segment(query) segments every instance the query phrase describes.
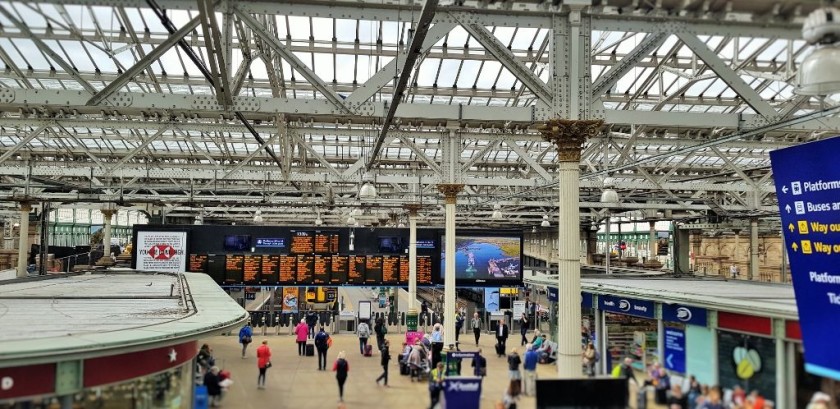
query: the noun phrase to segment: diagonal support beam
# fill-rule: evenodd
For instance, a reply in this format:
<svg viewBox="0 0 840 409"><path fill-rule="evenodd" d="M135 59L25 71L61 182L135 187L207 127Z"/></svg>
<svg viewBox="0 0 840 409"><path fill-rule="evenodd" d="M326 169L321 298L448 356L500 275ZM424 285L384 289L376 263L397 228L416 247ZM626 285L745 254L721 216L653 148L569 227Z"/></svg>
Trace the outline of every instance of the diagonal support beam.
<svg viewBox="0 0 840 409"><path fill-rule="evenodd" d="M550 106L552 103L552 97L548 87L536 74L523 63L516 59L512 52L503 44L489 31L485 28L483 24L472 19L469 14L453 12L449 14L458 21L464 29L482 45L493 56L520 81L538 97L541 101Z"/></svg>
<svg viewBox="0 0 840 409"><path fill-rule="evenodd" d="M48 128L48 124L44 124L36 129L24 138L19 142L3 153L0 157L0 165L8 159L18 151L24 147L31 141L35 138L39 136L44 130Z"/></svg>
<svg viewBox="0 0 840 409"><path fill-rule="evenodd" d="M661 46L670 33L664 32L649 33L630 53L625 56L607 72L598 79L592 87L592 94L593 98L598 98L615 85L617 81L625 75L637 64L654 50Z"/></svg>
<svg viewBox="0 0 840 409"><path fill-rule="evenodd" d="M227 109L233 105L229 83L230 82L225 53L225 48L222 42L221 38L219 26L216 20L215 8L212 0L198 0L199 16L205 41L205 49L212 76L218 102Z"/></svg>
<svg viewBox="0 0 840 409"><path fill-rule="evenodd" d="M362 86L353 91L346 101L350 104L360 104L365 102L378 92L390 82L398 77L398 72L396 67L403 67L407 53L398 53L397 57L393 59L380 70L366 81ZM427 53L431 48L448 34L458 24L441 22L436 24L430 28L422 44L419 52L421 55Z"/></svg>
<svg viewBox="0 0 840 409"><path fill-rule="evenodd" d="M677 33L678 38L696 54L701 59L726 83L752 107L759 114L770 120L774 120L778 115L775 109L767 102L753 89L711 49L695 35L686 33Z"/></svg>
<svg viewBox="0 0 840 409"><path fill-rule="evenodd" d="M259 37L272 49L288 62L293 69L298 72L319 92L337 108L347 114L351 114L350 110L345 106L342 99L322 81L320 77L301 61L294 53L281 43L277 37L270 34L269 30L246 12L244 12L237 8L234 11L241 21L250 27L253 34Z"/></svg>
<svg viewBox="0 0 840 409"><path fill-rule="evenodd" d="M418 20L415 26L414 38L412 38L400 71L399 78L396 79L391 102L386 115L382 124L380 133L376 139L372 149L365 165L365 170L369 170L377 158L392 123L398 107L403 98L405 90L411 75L414 66L421 54L421 49L429 30L437 6L438 0L426 0L423 6Z"/></svg>
<svg viewBox="0 0 840 409"><path fill-rule="evenodd" d="M172 47L180 41L200 24L200 17L195 17L142 58L135 64L97 93L87 102L87 105L98 105L120 89L131 80L143 71L147 69L153 62L157 60Z"/></svg>
<svg viewBox="0 0 840 409"><path fill-rule="evenodd" d="M30 30L28 26L19 20L2 5L0 5L0 15L2 15L8 20L35 44L37 48L57 64L69 75L83 87L87 91L91 94L96 94L96 89L80 76L75 67L68 63L50 47L47 45Z"/></svg>
<svg viewBox="0 0 840 409"><path fill-rule="evenodd" d="M511 148L519 157L536 171L540 176L546 180L550 181L554 178L535 160L524 150L515 142L508 139L504 139L505 144Z"/></svg>
<svg viewBox="0 0 840 409"><path fill-rule="evenodd" d="M155 134L145 140L125 156L117 163L109 168L105 174L113 174L113 172L121 167L148 146L152 142L156 140L164 134L169 128L168 126L164 126L158 130Z"/></svg>
<svg viewBox="0 0 840 409"><path fill-rule="evenodd" d="M480 160L491 151L495 149L501 142L501 140L492 140L483 148L479 152L472 155L469 160L462 164L461 169L461 173L467 172L476 162Z"/></svg>
<svg viewBox="0 0 840 409"><path fill-rule="evenodd" d="M431 159L422 151L416 146L416 144L409 140L405 135L400 133L396 133L396 137L408 148L415 154L417 158L423 162L439 176L443 176L440 166Z"/></svg>
<svg viewBox="0 0 840 409"><path fill-rule="evenodd" d="M299 136L295 130L288 130L288 135L311 155L322 165L324 169L334 176L339 177L340 174L333 166L323 155L318 152L314 150L310 144L305 141Z"/></svg>

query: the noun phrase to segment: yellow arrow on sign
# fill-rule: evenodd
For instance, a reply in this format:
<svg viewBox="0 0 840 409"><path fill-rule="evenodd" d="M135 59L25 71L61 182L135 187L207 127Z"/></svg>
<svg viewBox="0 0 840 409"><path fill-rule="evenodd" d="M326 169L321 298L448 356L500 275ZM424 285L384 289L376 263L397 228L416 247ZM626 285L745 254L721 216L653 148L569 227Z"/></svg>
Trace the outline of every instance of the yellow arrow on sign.
<svg viewBox="0 0 840 409"><path fill-rule="evenodd" d="M797 243L793 243L792 245L792 249L796 252L798 252L799 245L798 247Z"/></svg>
<svg viewBox="0 0 840 409"><path fill-rule="evenodd" d="M789 229L792 233L794 230L794 226L791 222L789 225Z"/></svg>

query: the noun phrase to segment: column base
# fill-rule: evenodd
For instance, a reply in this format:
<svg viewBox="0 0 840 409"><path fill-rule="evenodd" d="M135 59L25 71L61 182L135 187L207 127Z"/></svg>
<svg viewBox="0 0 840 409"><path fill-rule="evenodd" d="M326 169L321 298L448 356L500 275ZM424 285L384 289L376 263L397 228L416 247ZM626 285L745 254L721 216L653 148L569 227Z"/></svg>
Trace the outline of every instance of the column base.
<svg viewBox="0 0 840 409"><path fill-rule="evenodd" d="M105 267L109 267L114 265L115 263L111 257L109 256L104 256L98 260L95 264L95 265Z"/></svg>

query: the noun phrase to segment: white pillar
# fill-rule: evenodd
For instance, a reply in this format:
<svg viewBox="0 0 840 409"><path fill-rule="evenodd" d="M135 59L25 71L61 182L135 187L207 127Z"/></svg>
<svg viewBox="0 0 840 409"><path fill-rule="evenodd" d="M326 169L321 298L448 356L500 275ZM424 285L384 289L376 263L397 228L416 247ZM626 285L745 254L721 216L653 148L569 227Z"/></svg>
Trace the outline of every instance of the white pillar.
<svg viewBox="0 0 840 409"><path fill-rule="evenodd" d="M605 274L611 274L610 267L610 260L611 252L610 239L611 221L609 215L609 211L606 219L605 234L605 249L606 247L605 256Z"/></svg>
<svg viewBox="0 0 840 409"><path fill-rule="evenodd" d="M417 310L416 302L417 286L417 253L416 249L417 239L417 208L413 207L407 207L409 212L409 231L410 235L409 240L409 292L408 311L416 314Z"/></svg>
<svg viewBox="0 0 840 409"><path fill-rule="evenodd" d="M775 375L776 383L776 393L775 402L782 403L782 407L786 401L787 403L787 373L792 371L795 372L795 368L787 368L786 364L787 362L786 358L785 341L783 337L777 336L775 340L776 366L776 371ZM783 329L784 323L782 320L781 326Z"/></svg>
<svg viewBox="0 0 840 409"><path fill-rule="evenodd" d="M580 355L582 346L580 337L581 317L580 297L581 297L579 244L580 226L579 197L579 184L581 147L586 139L597 134L603 124L601 120L573 120L553 119L538 128L544 138L557 145L558 159L557 177L559 193L558 212L558 324L556 337L558 345L557 362L557 370L560 378L573 378L582 376Z"/></svg>
<svg viewBox="0 0 840 409"><path fill-rule="evenodd" d="M103 257L110 257L111 253L110 245L111 241L112 229L112 217L115 212L114 210L101 210L103 215L104 225L103 250Z"/></svg>
<svg viewBox="0 0 840 409"><path fill-rule="evenodd" d="M456 223L455 216L457 195L463 188L464 184L442 184L438 185L439 191L445 195L445 248L444 246L445 266L444 299L444 346L455 345L455 328L456 294L455 253Z"/></svg>
<svg viewBox="0 0 840 409"><path fill-rule="evenodd" d="M758 239L758 220L754 218L750 220L750 262L748 276L748 280L752 280L760 277L759 270L759 262Z"/></svg>
<svg viewBox="0 0 840 409"><path fill-rule="evenodd" d="M650 262L654 261L657 254L657 249L656 230L655 226L656 222L654 221L649 221L649 241L648 248L649 246L648 257L648 261Z"/></svg>
<svg viewBox="0 0 840 409"><path fill-rule="evenodd" d="M29 247L29 214L31 210L31 206L29 203L21 202L20 205L19 239L17 268L17 277L26 277L28 274L26 270L27 266Z"/></svg>

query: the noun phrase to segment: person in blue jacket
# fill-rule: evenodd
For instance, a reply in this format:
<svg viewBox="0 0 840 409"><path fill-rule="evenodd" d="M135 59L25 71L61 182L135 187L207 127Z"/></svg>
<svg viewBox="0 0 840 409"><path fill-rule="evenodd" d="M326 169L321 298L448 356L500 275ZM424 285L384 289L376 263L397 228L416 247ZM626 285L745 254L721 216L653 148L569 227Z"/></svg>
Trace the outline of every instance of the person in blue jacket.
<svg viewBox="0 0 840 409"><path fill-rule="evenodd" d="M242 356L243 360L246 356L246 350L248 346L252 341L253 330L249 323L246 323L244 327L240 329L239 334L239 343L242 344Z"/></svg>
<svg viewBox="0 0 840 409"><path fill-rule="evenodd" d="M524 395L535 396L536 394L536 380L537 378L536 369L539 358L539 355L532 345L528 344L526 347L526 352L524 356L524 362L523 366L524 372Z"/></svg>

